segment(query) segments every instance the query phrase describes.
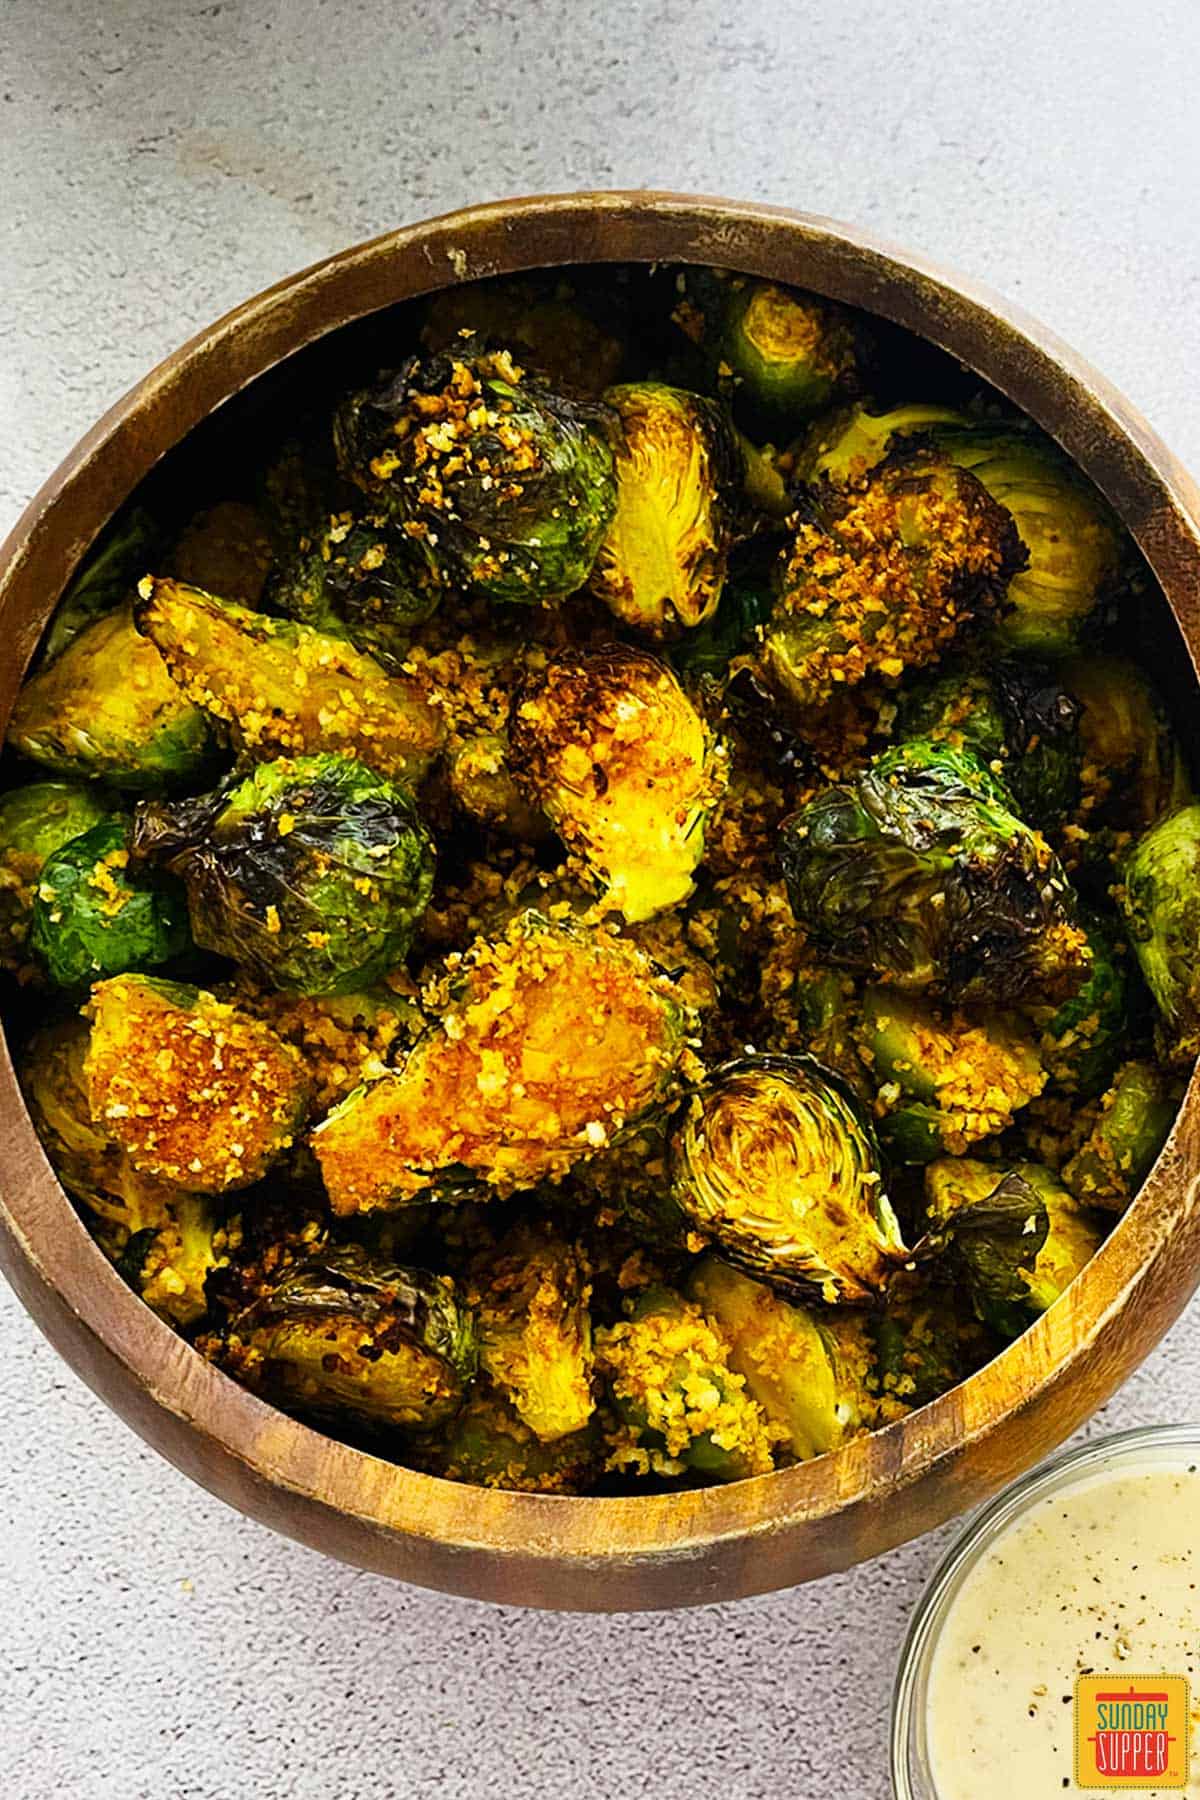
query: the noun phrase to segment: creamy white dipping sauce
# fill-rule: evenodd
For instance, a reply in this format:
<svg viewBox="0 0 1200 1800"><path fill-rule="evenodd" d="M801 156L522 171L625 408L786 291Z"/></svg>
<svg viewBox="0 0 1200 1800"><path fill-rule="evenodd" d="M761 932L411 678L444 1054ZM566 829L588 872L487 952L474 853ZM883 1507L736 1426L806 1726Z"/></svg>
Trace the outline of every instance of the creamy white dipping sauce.
<svg viewBox="0 0 1200 1800"><path fill-rule="evenodd" d="M945 1617L930 1665L926 1706L927 1747L938 1800L1049 1800L1074 1786L1074 1688L1080 1673L1178 1674L1189 1678L1193 1703L1190 1778L1187 1789L1139 1788L1141 1796L1200 1794L1195 1700L1200 1689L1200 1461L1183 1454L1178 1462L1125 1463L1042 1499L1001 1533L966 1576Z"/></svg>

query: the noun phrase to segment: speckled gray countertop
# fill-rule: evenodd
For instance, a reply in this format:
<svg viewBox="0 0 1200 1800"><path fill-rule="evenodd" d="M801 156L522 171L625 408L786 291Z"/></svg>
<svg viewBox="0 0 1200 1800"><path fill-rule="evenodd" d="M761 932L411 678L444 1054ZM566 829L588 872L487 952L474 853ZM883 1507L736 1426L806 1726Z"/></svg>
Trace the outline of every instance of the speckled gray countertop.
<svg viewBox="0 0 1200 1800"><path fill-rule="evenodd" d="M585 4L580 0L256 0L8 0L0 10L0 528L105 406L194 330L265 284L353 240L475 199L570 187L657 186L761 198L856 221L988 281L1046 320L1121 385L1186 460L1200 466L1200 14L1192 0L749 0ZM0 1392L6 1453L0 1461L0 1790L7 1800L275 1800L282 1796L617 1799L650 1790L661 1800L884 1800L889 1686L907 1619L946 1534L815 1588L689 1614L577 1619L457 1602L352 1573L239 1518L146 1450L59 1361L5 1290L0 1295ZM1200 1315L1191 1313L1097 1423L1108 1427L1197 1415Z"/></svg>

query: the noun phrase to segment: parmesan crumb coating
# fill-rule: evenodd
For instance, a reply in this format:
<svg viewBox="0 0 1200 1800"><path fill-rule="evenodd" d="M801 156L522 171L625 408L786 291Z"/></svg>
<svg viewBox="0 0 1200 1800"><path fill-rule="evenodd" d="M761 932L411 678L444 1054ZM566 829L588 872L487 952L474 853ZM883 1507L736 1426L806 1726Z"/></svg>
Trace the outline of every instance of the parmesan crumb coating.
<svg viewBox="0 0 1200 1800"><path fill-rule="evenodd" d="M85 1066L93 1118L121 1145L137 1170L195 1192L218 1193L250 1186L292 1143L307 1100L308 1085L299 1053L263 1024L206 992L138 976L121 976L96 985L86 1010L93 1027Z"/></svg>
<svg viewBox="0 0 1200 1800"><path fill-rule="evenodd" d="M414 1000L384 990L326 997L298 996L264 988L245 975L233 985L229 996L240 1008L267 1023L275 1033L299 1052L311 1083L311 1116L321 1118L356 1088L385 1074L401 1058L424 1026L424 1018Z"/></svg>
<svg viewBox="0 0 1200 1800"><path fill-rule="evenodd" d="M428 1190L436 1176L461 1166L501 1193L562 1177L573 1165L595 1154L663 1092L685 1048L686 1014L672 987L632 945L601 932L593 935L525 914L496 942L479 941L458 963L463 985L434 1032L416 1046L402 1070L352 1097L315 1132L313 1142L334 1210L344 1214L414 1199Z"/></svg>

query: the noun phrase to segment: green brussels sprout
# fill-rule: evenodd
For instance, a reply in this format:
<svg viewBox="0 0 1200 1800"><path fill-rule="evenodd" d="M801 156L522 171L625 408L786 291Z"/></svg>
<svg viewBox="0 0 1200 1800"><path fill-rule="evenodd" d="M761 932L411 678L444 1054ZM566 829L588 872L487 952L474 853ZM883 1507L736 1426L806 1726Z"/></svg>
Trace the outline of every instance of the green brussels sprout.
<svg viewBox="0 0 1200 1800"><path fill-rule="evenodd" d="M961 1154L967 1147L1008 1127L1017 1112L1044 1089L1047 1077L1027 1023L999 1010L972 1015L956 1011L947 1013L891 985L869 985L864 994L860 1045L877 1083L881 1139L900 1162L924 1163L946 1153Z"/></svg>
<svg viewBox="0 0 1200 1800"><path fill-rule="evenodd" d="M857 411L808 460L803 471L808 479L855 480L874 467L899 440L916 433L940 457L971 473L1010 516L1028 555L1027 565L1016 570L1007 592L1011 609L997 620L993 635L1007 649L1043 656L1063 656L1078 644L1084 623L1117 582L1121 560L1121 535L1116 521L1102 497L1052 441L1028 425L972 420L937 407L908 406L876 417Z"/></svg>
<svg viewBox="0 0 1200 1800"><path fill-rule="evenodd" d="M704 825L723 789L726 765L722 749L670 670L649 654L622 644L584 652L564 652L530 677L514 698L509 723L512 771L522 793L545 812L569 848L577 852L604 885L607 899L633 924L676 905L690 894L704 844Z"/></svg>
<svg viewBox="0 0 1200 1800"><path fill-rule="evenodd" d="M772 1430L742 1376L730 1368L728 1348L698 1307L669 1288L654 1286L638 1297L629 1318L596 1333L597 1368L607 1383L622 1428L610 1446L607 1467L628 1473L673 1476L687 1469L712 1480L730 1481L768 1472L774 1467L773 1444L784 1437L781 1429Z"/></svg>
<svg viewBox="0 0 1200 1800"><path fill-rule="evenodd" d="M947 459L920 450L897 453L859 482L841 488L827 483L808 491L792 521L793 535L780 565L777 602L762 632L761 659L766 680L799 709L815 708L829 701L842 686L858 684L872 674L893 678L937 659L974 625L995 615L1026 556L1011 519L972 476Z"/></svg>
<svg viewBox="0 0 1200 1800"><path fill-rule="evenodd" d="M830 787L782 823L780 857L795 918L832 963L884 976L902 988L937 990L956 1002L1068 997L1080 988L1090 967L1086 936L1074 922L1074 900L1059 864L1045 840L1015 816L1003 785L969 752L917 738L880 755L854 782Z"/></svg>
<svg viewBox="0 0 1200 1800"><path fill-rule="evenodd" d="M1168 1059L1183 1064L1195 1059L1200 1043L1200 802L1168 814L1136 841L1123 866L1123 884L1115 891L1143 976L1159 1010L1162 1048Z"/></svg>
<svg viewBox="0 0 1200 1800"><path fill-rule="evenodd" d="M157 647L181 690L229 729L237 746L256 759L327 752L356 756L380 774L417 785L445 739L442 719L415 679L387 674L378 663L338 638L291 621L262 615L168 580L147 578L141 585L137 625Z"/></svg>
<svg viewBox="0 0 1200 1800"><path fill-rule="evenodd" d="M1084 765L1084 813L1089 825L1099 822L1130 830L1143 830L1168 812L1187 803L1191 796L1191 785L1183 755L1168 720L1163 702L1146 675L1125 657L1091 656L1072 658L1062 667L1062 680L1080 708L1079 733Z"/></svg>
<svg viewBox="0 0 1200 1800"><path fill-rule="evenodd" d="M212 746L206 715L178 689L156 647L137 632L130 606L123 606L82 629L53 661L43 666L23 685L8 725L9 746L36 763L64 776L106 780L118 787L138 791L153 790L194 779L209 762Z"/></svg>
<svg viewBox="0 0 1200 1800"><path fill-rule="evenodd" d="M481 1367L538 1439L547 1443L583 1431L595 1408L592 1390L592 1332L588 1304L591 1291L585 1265L576 1250L561 1239L527 1224L516 1228L494 1249L476 1260L466 1294L478 1328Z"/></svg>
<svg viewBox="0 0 1200 1800"><path fill-rule="evenodd" d="M257 1019L196 987L128 973L95 985L86 1010L93 1022L84 1066L93 1119L110 1133L137 1171L194 1192L221 1193L251 1186L292 1144L306 1111L309 1087L300 1054Z"/></svg>
<svg viewBox="0 0 1200 1800"><path fill-rule="evenodd" d="M473 1321L449 1277L373 1259L356 1245L328 1249L289 1269L278 1282L232 1323L221 1359L227 1371L276 1405L313 1418L361 1424L383 1430L426 1430L453 1416L478 1365Z"/></svg>
<svg viewBox="0 0 1200 1800"><path fill-rule="evenodd" d="M69 990L99 978L162 965L183 953L190 945L185 898L173 882L151 872L129 870L130 823L124 816L107 816L48 856L38 879L29 927L29 945L51 982Z"/></svg>
<svg viewBox="0 0 1200 1800"><path fill-rule="evenodd" d="M838 1343L815 1311L792 1303L711 1254L701 1259L688 1274L687 1291L726 1344L729 1367L744 1378L747 1390L772 1424L786 1433L786 1443L796 1460L807 1460L835 1449L859 1428L875 1402L863 1387L863 1372L842 1355Z"/></svg>
<svg viewBox="0 0 1200 1800"><path fill-rule="evenodd" d="M743 466L740 450L724 410L711 399L653 381L611 388L604 397L620 421L621 436L616 454L617 503L589 578L590 589L621 622L659 639L703 624L717 609L724 581Z"/></svg>
<svg viewBox="0 0 1200 1800"><path fill-rule="evenodd" d="M1087 977L1077 993L1056 1008L1032 1007L1029 1014L1040 1031L1040 1055L1052 1083L1065 1092L1087 1099L1104 1088L1118 1060L1130 1024L1129 985L1126 944L1113 921L1089 909L1081 909L1079 922L1086 932L1091 959Z"/></svg>
<svg viewBox="0 0 1200 1800"><path fill-rule="evenodd" d="M479 1387L469 1395L460 1412L433 1437L415 1440L409 1451L412 1461L431 1474L481 1487L545 1494L573 1494L587 1490L602 1463L603 1445L594 1420L584 1430L546 1442L538 1438L498 1394Z"/></svg>
<svg viewBox="0 0 1200 1800"><path fill-rule="evenodd" d="M461 980L438 1026L417 1043L401 1069L355 1092L317 1128L312 1141L334 1213L347 1214L411 1202L458 1183L503 1193L561 1179L571 1168L602 1151L613 1137L670 1094L691 1023L671 984L633 943L570 923L558 924L528 912L517 917L498 941L479 940L462 961Z"/></svg>
<svg viewBox="0 0 1200 1800"><path fill-rule="evenodd" d="M1079 737L1079 704L1050 668L1027 660L1003 659L988 664L936 672L901 695L895 723L899 738L928 737L966 749L1002 776L1016 803L1015 811L1028 823L1044 830L1073 813L1079 801L1082 752Z"/></svg>
<svg viewBox="0 0 1200 1800"><path fill-rule="evenodd" d="M1085 1141L1062 1169L1062 1181L1081 1203L1108 1211L1122 1212L1145 1181L1173 1125L1178 1106L1179 1093L1163 1071L1150 1062L1134 1060L1122 1064L1101 1101L1099 1113Z"/></svg>
<svg viewBox="0 0 1200 1800"><path fill-rule="evenodd" d="M353 395L338 411L333 429L340 466L424 553L439 579L500 602L555 601L586 582L616 503L609 414L597 406L561 395L515 366L506 350L459 359L444 355L410 359L375 388Z"/></svg>
<svg viewBox="0 0 1200 1800"><path fill-rule="evenodd" d="M923 1407L957 1384L987 1356L992 1346L977 1321L963 1317L955 1292L921 1286L910 1292L899 1286L889 1291L884 1308L871 1316L870 1326L875 1349L877 1377L881 1393L913 1409Z"/></svg>
<svg viewBox="0 0 1200 1800"><path fill-rule="evenodd" d="M143 508L132 507L119 515L96 548L92 550L57 604L46 631L42 647L43 666L55 660L82 632L103 616L117 611L123 603L131 600L139 579L151 565L159 534L154 520Z"/></svg>
<svg viewBox="0 0 1200 1800"><path fill-rule="evenodd" d="M551 834L551 825L543 810L525 800L511 769L511 750L506 733L482 732L465 739L447 754L446 778L453 798L469 817L489 829L499 830L522 844L537 844Z"/></svg>
<svg viewBox="0 0 1200 1800"><path fill-rule="evenodd" d="M266 983L286 991L315 995L347 993L370 984L401 962L433 889L433 845L406 790L347 756L317 755L257 764L244 779L232 774L215 793L188 801L144 803L138 810L131 844L137 861L161 863L186 886L193 937L201 947L226 955Z"/></svg>
<svg viewBox="0 0 1200 1800"><path fill-rule="evenodd" d="M625 349L612 327L615 321L597 316L588 296L577 293L569 283L560 280L551 285L531 278L478 280L443 290L431 296L421 333L421 342L428 352L449 352L460 356L507 347L519 361L552 384L568 391L597 399L618 376Z"/></svg>
<svg viewBox="0 0 1200 1800"><path fill-rule="evenodd" d="M409 539L380 517L347 511L317 513L284 554L276 558L265 589L265 604L299 623L348 640L357 649L391 666L404 657L415 626L433 615L443 594L440 585Z"/></svg>
<svg viewBox="0 0 1200 1800"><path fill-rule="evenodd" d="M857 335L847 314L838 306L806 292L719 270L686 270L680 279L684 298L674 314L677 324L699 345L719 383L733 392L741 413L765 426L790 426L825 407L854 381L857 371Z"/></svg>
<svg viewBox="0 0 1200 1800"><path fill-rule="evenodd" d="M28 964L27 942L39 877L48 857L104 819L107 810L89 789L60 781L33 782L0 795L0 966L18 970Z"/></svg>
<svg viewBox="0 0 1200 1800"><path fill-rule="evenodd" d="M723 1257L785 1293L837 1303L872 1300L906 1250L888 1197L871 1126L846 1086L808 1057L751 1055L720 1066L686 1105L670 1143L673 1196L694 1227L711 1239Z"/></svg>
<svg viewBox="0 0 1200 1800"><path fill-rule="evenodd" d="M1008 1171L968 1158L951 1158L931 1163L926 1170L926 1208L934 1240L940 1236L951 1252L982 1321L1004 1337L1015 1337L1058 1298L1103 1242L1102 1223L1083 1209L1048 1167L1021 1162Z"/></svg>
<svg viewBox="0 0 1200 1800"><path fill-rule="evenodd" d="M229 1262L222 1218L209 1195L177 1193L166 1202L164 1220L131 1236L115 1262L118 1271L153 1311L177 1326L188 1330L204 1321L209 1311L208 1284L210 1276Z"/></svg>

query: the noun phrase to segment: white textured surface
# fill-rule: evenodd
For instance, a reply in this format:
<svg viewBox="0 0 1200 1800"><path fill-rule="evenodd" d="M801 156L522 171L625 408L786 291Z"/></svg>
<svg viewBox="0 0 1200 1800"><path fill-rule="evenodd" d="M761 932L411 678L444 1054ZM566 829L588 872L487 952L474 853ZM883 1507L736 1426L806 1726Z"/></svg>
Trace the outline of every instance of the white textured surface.
<svg viewBox="0 0 1200 1800"><path fill-rule="evenodd" d="M759 197L856 220L990 281L1051 323L1125 389L1187 461L1200 464L1199 15L1192 0L807 0L679 0L604 6L593 0L263 0L247 5L157 0L8 0L0 9L0 526L111 399L192 331L280 275L367 234L478 198L573 187L655 185ZM906 1620L946 1534L820 1587L697 1613L593 1620L483 1608L356 1576L228 1512L147 1451L65 1370L6 1292L0 1295L0 1606L0 1790L8 1800L274 1800L281 1796L615 1797L651 1789L663 1800L883 1800L889 1685ZM1102 1418L1107 1426L1194 1416L1200 1318L1193 1312Z"/></svg>

